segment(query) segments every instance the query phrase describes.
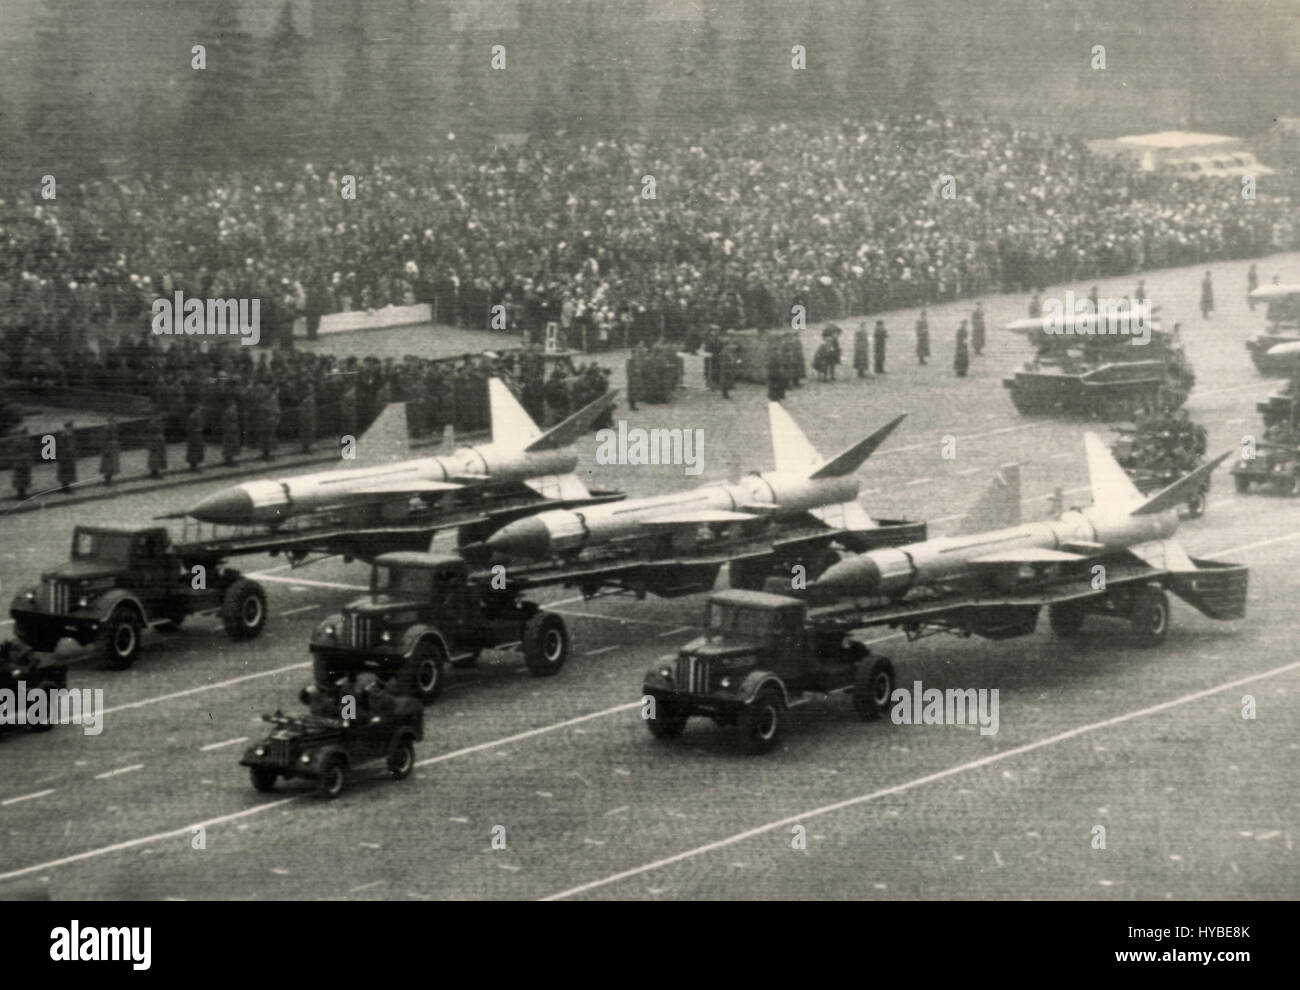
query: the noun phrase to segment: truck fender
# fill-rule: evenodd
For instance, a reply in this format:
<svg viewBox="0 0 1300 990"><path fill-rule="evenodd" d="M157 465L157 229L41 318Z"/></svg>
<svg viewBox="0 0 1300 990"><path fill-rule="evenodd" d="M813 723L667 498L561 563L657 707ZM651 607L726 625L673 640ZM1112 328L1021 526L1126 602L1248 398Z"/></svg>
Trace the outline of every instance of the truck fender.
<svg viewBox="0 0 1300 990"><path fill-rule="evenodd" d="M404 657L410 657L420 642L427 639L436 642L441 648L448 659L452 656L449 646L441 632L434 627L423 624L417 624L408 629L401 642L401 652Z"/></svg>
<svg viewBox="0 0 1300 990"><path fill-rule="evenodd" d="M343 613L333 613L328 615L316 625L311 634L310 645L338 646L338 638L343 626ZM332 627L335 632L332 636L325 634L326 627Z"/></svg>
<svg viewBox="0 0 1300 990"><path fill-rule="evenodd" d="M787 707L789 706L789 698L784 683L777 675L769 671L755 670L746 676L737 691L738 696L746 704L751 703L763 687L769 684L775 685Z"/></svg>
<svg viewBox="0 0 1300 990"><path fill-rule="evenodd" d="M102 621L106 621L116 608L124 603L133 609L140 618L141 622L147 624L149 620L143 605L133 593L124 589L111 589L99 600L99 610Z"/></svg>
<svg viewBox="0 0 1300 990"><path fill-rule="evenodd" d="M337 756L342 758L345 770L350 769L352 762L345 747L334 744L322 747L315 752L310 766L317 771L331 759Z"/></svg>

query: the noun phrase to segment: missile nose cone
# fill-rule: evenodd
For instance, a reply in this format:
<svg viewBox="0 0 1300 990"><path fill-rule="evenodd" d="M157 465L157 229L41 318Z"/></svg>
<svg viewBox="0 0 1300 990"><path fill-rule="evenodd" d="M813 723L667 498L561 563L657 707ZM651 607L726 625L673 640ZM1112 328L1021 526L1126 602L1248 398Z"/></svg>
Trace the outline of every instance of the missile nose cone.
<svg viewBox="0 0 1300 990"><path fill-rule="evenodd" d="M189 511L189 515L198 520L211 523L236 525L251 522L254 506L252 498L240 487L231 487L222 490L202 500Z"/></svg>
<svg viewBox="0 0 1300 990"><path fill-rule="evenodd" d="M881 584L881 576L879 568L869 556L857 556L847 558L834 564L821 574L813 584L818 594L824 596L847 595L870 595L878 592Z"/></svg>
<svg viewBox="0 0 1300 990"><path fill-rule="evenodd" d="M511 523L489 536L485 542L488 549L494 554L509 557L538 557L546 555L550 545L550 533L544 522L534 517L527 517Z"/></svg>

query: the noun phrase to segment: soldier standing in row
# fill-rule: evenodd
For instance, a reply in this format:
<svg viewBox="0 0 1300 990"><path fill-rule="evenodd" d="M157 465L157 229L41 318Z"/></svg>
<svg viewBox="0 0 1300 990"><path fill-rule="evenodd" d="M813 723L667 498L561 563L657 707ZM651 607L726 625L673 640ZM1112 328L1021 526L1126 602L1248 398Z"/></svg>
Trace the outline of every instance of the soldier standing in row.
<svg viewBox="0 0 1300 990"><path fill-rule="evenodd" d="M918 360L918 364L923 366L927 364L927 360L931 353L928 320L926 311L923 307L916 323L916 352Z"/></svg>
<svg viewBox="0 0 1300 990"><path fill-rule="evenodd" d="M779 339L772 335L768 339L767 361L768 400L774 402L783 400L787 390L785 359L781 351Z"/></svg>
<svg viewBox="0 0 1300 990"><path fill-rule="evenodd" d="M637 410L637 401L641 396L641 380L645 372L647 353L643 343L638 342L632 349L626 363L626 374L627 380L626 391L629 409L633 411Z"/></svg>
<svg viewBox="0 0 1300 990"><path fill-rule="evenodd" d="M309 384L300 401L298 409L298 433L303 452L310 452L316 436L317 422L316 405L314 391Z"/></svg>
<svg viewBox="0 0 1300 990"><path fill-rule="evenodd" d="M1250 310L1254 312L1255 306L1255 301L1249 297L1258 287L1259 282L1256 264L1252 262L1247 273L1247 299Z"/></svg>
<svg viewBox="0 0 1300 990"><path fill-rule="evenodd" d="M730 399L730 389L734 386L736 369L740 359L739 347L731 336L731 331L728 331L722 346L718 371L719 386L724 399Z"/></svg>
<svg viewBox="0 0 1300 990"><path fill-rule="evenodd" d="M954 359L954 370L957 377L966 377L970 362L970 355L967 342L968 333L966 325L966 321L962 321L956 336L956 349Z"/></svg>
<svg viewBox="0 0 1300 990"><path fill-rule="evenodd" d="M226 407L222 414L221 423L222 449L224 464L229 466L233 465L240 452L241 446L240 416L238 406L233 399Z"/></svg>
<svg viewBox="0 0 1300 990"><path fill-rule="evenodd" d="M1211 272L1207 270L1201 284L1201 288L1200 307L1203 315L1203 319L1208 319L1208 314L1214 310L1214 299Z"/></svg>
<svg viewBox="0 0 1300 990"><path fill-rule="evenodd" d="M558 364L554 368L545 386L545 401L550 410L553 422L559 422L568 417L570 411L568 390L565 378Z"/></svg>
<svg viewBox="0 0 1300 990"><path fill-rule="evenodd" d="M357 394L355 388L352 384L348 384L342 395L340 402L340 423L341 435L355 437L357 430Z"/></svg>
<svg viewBox="0 0 1300 990"><path fill-rule="evenodd" d="M64 423L64 429L56 440L56 475L62 492L68 493L77 480L77 460L75 423L71 420Z"/></svg>
<svg viewBox="0 0 1300 990"><path fill-rule="evenodd" d="M150 478L158 478L167 469L167 449L165 432L162 420L156 409L150 417L146 428L147 466Z"/></svg>
<svg viewBox="0 0 1300 990"><path fill-rule="evenodd" d="M261 420L260 434L262 453L262 459L268 461L275 458L272 452L276 445L281 412L277 395L274 389L267 387L266 396L261 405Z"/></svg>
<svg viewBox="0 0 1300 990"><path fill-rule="evenodd" d="M975 309L971 316L971 347L975 356L981 356L986 343L986 331L985 314L981 302L977 302Z"/></svg>
<svg viewBox="0 0 1300 990"><path fill-rule="evenodd" d="M116 474L120 473L120 442L117 423L114 417L110 416L105 431L104 447L101 454L100 465L100 472L106 485L111 485Z"/></svg>
<svg viewBox="0 0 1300 990"><path fill-rule="evenodd" d="M864 320L859 325L854 335L853 350L853 366L859 378L865 377L870 366L869 347L869 339Z"/></svg>
<svg viewBox="0 0 1300 990"><path fill-rule="evenodd" d="M12 464L12 483L14 492L19 500L25 500L27 492L31 486L33 457L30 438L25 427L19 427L19 431L12 442L17 449Z"/></svg>
<svg viewBox="0 0 1300 990"><path fill-rule="evenodd" d="M873 352L874 374L885 374L886 344L888 336L883 320L876 320L873 337Z"/></svg>
<svg viewBox="0 0 1300 990"><path fill-rule="evenodd" d="M1042 308L1040 299L1037 291L1032 296L1028 309L1028 316L1031 318L1040 318L1042 315Z"/></svg>
<svg viewBox="0 0 1300 990"><path fill-rule="evenodd" d="M187 451L186 456L190 471L198 472L205 458L204 425L203 408L201 404L196 404L186 420Z"/></svg>

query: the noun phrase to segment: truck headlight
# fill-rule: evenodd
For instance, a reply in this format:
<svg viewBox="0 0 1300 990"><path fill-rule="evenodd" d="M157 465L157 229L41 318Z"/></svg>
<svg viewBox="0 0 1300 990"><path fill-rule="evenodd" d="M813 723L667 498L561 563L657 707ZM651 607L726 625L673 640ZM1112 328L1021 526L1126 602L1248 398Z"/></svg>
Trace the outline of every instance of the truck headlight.
<svg viewBox="0 0 1300 990"><path fill-rule="evenodd" d="M386 643L390 643L392 638L391 632L385 629L381 633L380 638L381 642Z"/></svg>
<svg viewBox="0 0 1300 990"><path fill-rule="evenodd" d="M258 757L264 756L266 752L266 747L258 745L254 750L254 755Z"/></svg>
<svg viewBox="0 0 1300 990"><path fill-rule="evenodd" d="M720 681L720 686L725 689L730 688L731 686L731 678L724 676Z"/></svg>
<svg viewBox="0 0 1300 990"><path fill-rule="evenodd" d="M77 599L77 609L85 609L89 607L90 603L90 598L84 595Z"/></svg>
<svg viewBox="0 0 1300 990"><path fill-rule="evenodd" d="M672 675L672 669L666 666L659 670L659 675L666 679L671 679Z"/></svg>
<svg viewBox="0 0 1300 990"><path fill-rule="evenodd" d="M34 603L36 600L36 592L33 590L28 590L25 595L25 599L30 603Z"/></svg>
<svg viewBox="0 0 1300 990"><path fill-rule="evenodd" d="M326 624L323 629L323 635L326 637L333 638L336 634L336 630L333 624Z"/></svg>
<svg viewBox="0 0 1300 990"><path fill-rule="evenodd" d="M309 764L311 761L311 755L308 753L303 753L300 758L300 762L303 764Z"/></svg>

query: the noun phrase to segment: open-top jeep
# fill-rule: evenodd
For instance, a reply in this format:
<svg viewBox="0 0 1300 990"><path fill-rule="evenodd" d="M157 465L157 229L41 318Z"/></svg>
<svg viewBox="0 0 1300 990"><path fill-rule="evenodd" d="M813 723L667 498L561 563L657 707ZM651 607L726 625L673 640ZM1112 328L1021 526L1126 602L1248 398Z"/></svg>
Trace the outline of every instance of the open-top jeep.
<svg viewBox="0 0 1300 990"><path fill-rule="evenodd" d="M29 722L17 717L18 708L27 704L27 691L33 690L47 694L65 689L67 685L67 666L63 664L42 664L31 648L16 640L7 640L0 644L0 692L9 692L13 700L13 719L0 719L0 734L17 728L21 722L31 732L47 731L53 725L48 721Z"/></svg>
<svg viewBox="0 0 1300 990"><path fill-rule="evenodd" d="M347 774L362 765L383 759L391 776L399 781L410 775L415 763L414 743L423 739L423 705L413 698L391 694L377 686L359 687L350 685L309 686L299 696L310 712L301 716L286 716L280 711L262 718L276 727L265 740L247 749L240 763L250 769L251 782L258 791L270 792L280 777L315 780L318 794L329 799L341 794Z"/></svg>
<svg viewBox="0 0 1300 990"><path fill-rule="evenodd" d="M458 556L416 552L395 552L377 557L372 568L370 593L344 605L343 612L329 616L315 628L311 642L317 684L330 684L340 675L368 669L383 678L397 678L397 689L429 703L441 691L446 666L473 664L485 648L521 647L528 670L541 677L557 673L569 654L569 634L562 618L521 597L519 588L511 584L495 590L492 581L470 576L467 563Z"/></svg>
<svg viewBox="0 0 1300 990"><path fill-rule="evenodd" d="M219 611L226 632L235 640L256 638L266 622L266 596L261 586L210 556L190 554L173 546L166 527L122 527L101 525L75 527L70 560L42 576L40 585L21 590L10 605L17 637L37 652L51 652L65 635L85 646L97 641L111 667L128 668L139 652L142 631L147 627L178 628L187 616L202 611Z"/></svg>
<svg viewBox="0 0 1300 990"><path fill-rule="evenodd" d="M854 707L863 718L877 718L887 709L894 684L894 671L889 659L872 657L866 645L852 637L849 625L831 620L810 623L804 601L759 591L731 590L713 594L706 604L704 634L681 647L677 655L665 657L645 677L643 693L653 699L653 717L645 718L648 729L658 740L679 737L691 715L702 715L735 732L739 745L748 752L765 753L777 745L789 708L821 695L851 693Z"/></svg>

